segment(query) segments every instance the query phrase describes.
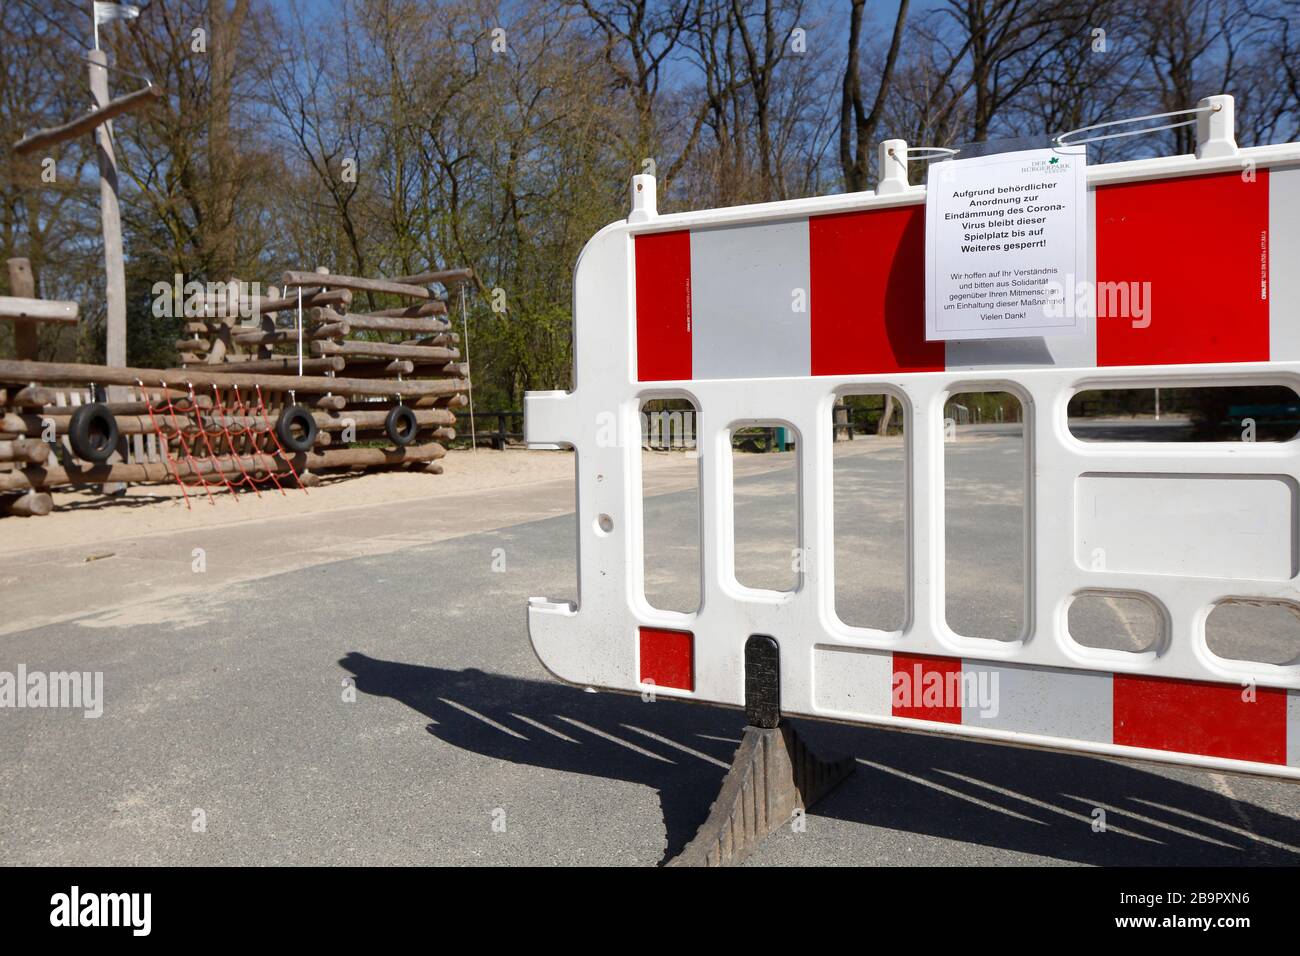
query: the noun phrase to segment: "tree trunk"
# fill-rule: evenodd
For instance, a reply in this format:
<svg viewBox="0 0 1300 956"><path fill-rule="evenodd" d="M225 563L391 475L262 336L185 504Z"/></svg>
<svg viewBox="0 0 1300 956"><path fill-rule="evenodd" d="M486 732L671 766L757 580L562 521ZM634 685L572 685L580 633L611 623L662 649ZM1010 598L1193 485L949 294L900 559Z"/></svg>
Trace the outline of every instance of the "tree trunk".
<svg viewBox="0 0 1300 956"><path fill-rule="evenodd" d="M883 411L877 427L877 436L883 436L887 435L889 426L894 412L894 401L891 395L885 395Z"/></svg>
<svg viewBox="0 0 1300 956"><path fill-rule="evenodd" d="M235 152L230 149L231 116L234 75L239 43L250 0L235 0L232 8L227 6L228 0L209 0L210 109L207 148L211 180L210 206L206 217L203 241L208 277L224 280L236 272L235 200L238 189Z"/></svg>

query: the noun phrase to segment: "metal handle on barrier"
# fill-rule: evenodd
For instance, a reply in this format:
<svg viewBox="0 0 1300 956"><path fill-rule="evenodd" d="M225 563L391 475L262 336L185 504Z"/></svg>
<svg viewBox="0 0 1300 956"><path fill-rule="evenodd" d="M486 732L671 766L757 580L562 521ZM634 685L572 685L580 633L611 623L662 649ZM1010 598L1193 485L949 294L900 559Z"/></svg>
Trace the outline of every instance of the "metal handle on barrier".
<svg viewBox="0 0 1300 956"><path fill-rule="evenodd" d="M961 150L944 147L909 147L906 141L899 139L885 140L879 146L878 159L881 175L876 191L877 195L888 195L904 192L912 188L908 177L907 164L909 158L932 159L940 157L949 158L957 155Z"/></svg>
<svg viewBox="0 0 1300 956"><path fill-rule="evenodd" d="M1071 146L1111 139L1123 138L1196 124L1197 134L1196 158L1213 158L1236 155L1234 97L1223 94L1202 98L1194 108L1100 122L1052 136L1052 143L1057 146ZM904 139L889 139L881 142L878 148L878 160L881 173L876 192L879 196L905 192L911 188L906 164L909 158L927 159L957 156L960 150L943 147L909 147ZM1188 116L1192 118L1156 126L1110 133L1074 140L1069 137L1095 130L1176 116Z"/></svg>
<svg viewBox="0 0 1300 956"><path fill-rule="evenodd" d="M1237 151L1235 136L1234 101L1232 95L1217 95L1201 99L1196 107L1096 123L1052 136L1052 142L1057 146L1070 146L1141 135L1195 124L1197 128L1196 158L1209 158L1235 155ZM1095 130L1167 118L1176 116L1192 116L1192 118L1169 123L1067 141L1068 137Z"/></svg>

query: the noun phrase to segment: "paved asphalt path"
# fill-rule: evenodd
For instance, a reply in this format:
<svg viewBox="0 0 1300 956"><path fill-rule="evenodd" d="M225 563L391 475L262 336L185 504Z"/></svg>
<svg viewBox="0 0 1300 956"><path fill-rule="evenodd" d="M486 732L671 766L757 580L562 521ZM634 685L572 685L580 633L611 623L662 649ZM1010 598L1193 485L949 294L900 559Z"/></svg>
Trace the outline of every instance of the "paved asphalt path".
<svg viewBox="0 0 1300 956"><path fill-rule="evenodd" d="M84 626L74 619L0 636L0 670L103 670L107 704L99 720L60 710L0 710L0 861L13 864L656 864L685 844L707 811L744 724L737 711L582 690L557 684L542 671L527 641L524 607L528 595L574 598L575 521L569 514L224 585L203 599L202 614L133 615ZM760 848L754 864L1300 864L1300 790L1284 782L959 741L938 736L800 722L814 746L857 757L856 773L814 809L803 833L781 831ZM1018 628L1019 505L1014 477L1024 458L1015 435L995 435L954 446L949 492L969 513L966 546L990 571L969 587L998 593L960 603L969 634ZM840 614L861 624L901 616L901 571L888 557L891 537L901 535L900 452L846 457L840 488L879 495L855 506L849 493L837 505L837 528L852 544L838 553ZM780 531L793 475L781 469L738 480L737 528L745 550L769 557L752 571L781 578L790 550ZM649 546L680 549L646 575L661 604L691 604L693 491L647 498ZM1093 832L1094 809L1105 810L1108 832ZM1100 629L1124 630L1100 609Z"/></svg>

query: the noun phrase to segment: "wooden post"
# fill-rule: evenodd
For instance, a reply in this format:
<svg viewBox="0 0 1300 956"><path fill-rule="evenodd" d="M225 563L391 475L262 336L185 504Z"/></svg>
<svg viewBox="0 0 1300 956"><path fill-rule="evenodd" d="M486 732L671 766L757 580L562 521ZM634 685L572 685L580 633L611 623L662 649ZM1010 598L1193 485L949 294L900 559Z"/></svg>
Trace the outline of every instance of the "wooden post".
<svg viewBox="0 0 1300 956"><path fill-rule="evenodd" d="M12 258L7 260L8 276L11 296L23 298L35 298L35 283L29 260L25 258ZM19 360L36 360L38 341L37 335L38 325L34 320L14 320L14 337L16 356Z"/></svg>
<svg viewBox="0 0 1300 956"><path fill-rule="evenodd" d="M106 366L123 369L126 365L126 328L124 260L119 204L117 167L112 139L112 121L99 124L95 129L100 173L101 212L106 274ZM109 103L106 51L97 48L88 52L90 88L95 109L105 108ZM128 390L119 386L109 386L107 398L111 402L126 401ZM104 494L124 493L125 485L114 483L103 487ZM115 451L109 462L122 461L120 455Z"/></svg>
<svg viewBox="0 0 1300 956"><path fill-rule="evenodd" d="M101 123L95 130L100 171L101 215L104 244L107 286L106 291L107 325L106 364L111 367L126 367L125 289L123 249L118 192L118 177L110 123ZM108 103L107 55L103 50L95 49L88 52L91 94L96 108L104 108Z"/></svg>

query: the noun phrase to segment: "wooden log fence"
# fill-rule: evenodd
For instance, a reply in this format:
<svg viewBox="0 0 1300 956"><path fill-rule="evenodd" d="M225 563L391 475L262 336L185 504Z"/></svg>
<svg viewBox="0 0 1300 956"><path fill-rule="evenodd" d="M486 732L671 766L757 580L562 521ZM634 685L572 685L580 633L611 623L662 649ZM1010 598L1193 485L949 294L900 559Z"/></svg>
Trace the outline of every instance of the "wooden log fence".
<svg viewBox="0 0 1300 956"><path fill-rule="evenodd" d="M349 468L431 461L445 456L445 447L436 442L402 448L350 448L300 454L284 458L267 454L232 456L194 462L115 464L72 466L30 466L26 469L0 473L0 492L25 491L74 484L97 484L111 482L163 482L173 480L178 474L181 479L249 473L287 475L291 469L321 471L336 468Z"/></svg>
<svg viewBox="0 0 1300 956"><path fill-rule="evenodd" d="M35 361L34 347L0 363L0 514L48 514L49 488L127 482L225 483L239 475L261 481L296 470L305 485L315 483L320 473L372 468L402 469L437 474L447 444L458 438L457 421L468 401L469 375L446 304L431 287L451 288L473 278L469 269L445 269L392 278L370 278L301 270L289 270L267 295L247 295L248 285L231 278L222 291L203 293L197 303L185 298L184 338L175 341L180 367L152 369ZM106 388L120 396L104 404L128 453L104 463L77 460L68 439L74 411ZM295 402L307 406L316 425L312 451L274 459L267 432L284 406ZM44 301L29 294L0 298L0 319L10 318L25 329L37 321L76 322L77 304ZM411 407L419 438L408 446L370 447L377 437L383 439L390 412L396 402ZM517 411L477 415L498 424L482 438L500 449L523 436ZM408 304L354 312L350 308L358 293L383 306L385 298L406 299ZM211 455L202 453L201 434L217 437ZM50 439L65 446L62 462L54 460ZM259 391L267 415L239 411L256 405ZM178 436L188 435L189 451L181 455ZM31 288L11 281L11 289L30 293Z"/></svg>
<svg viewBox="0 0 1300 956"><path fill-rule="evenodd" d="M371 380L288 375L273 378L223 369L183 369L173 376L164 370L135 368L119 368L73 363L46 363L0 360L0 382L30 382L44 384L82 382L101 384L157 386L184 384L211 387L272 388L278 391L294 391L312 394L321 394L338 392L381 397L416 397L447 394L465 390L465 382L458 380L426 381L396 381L379 384Z"/></svg>

